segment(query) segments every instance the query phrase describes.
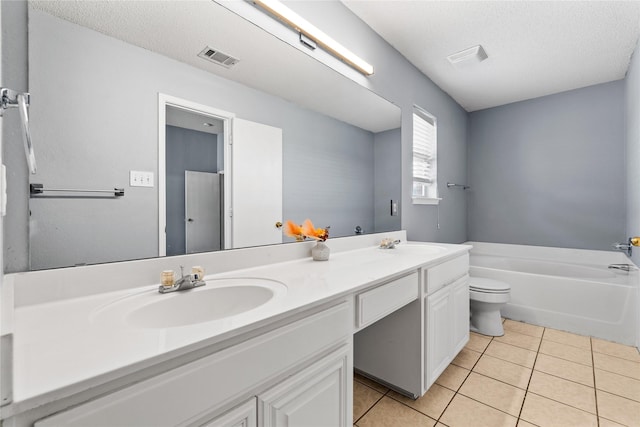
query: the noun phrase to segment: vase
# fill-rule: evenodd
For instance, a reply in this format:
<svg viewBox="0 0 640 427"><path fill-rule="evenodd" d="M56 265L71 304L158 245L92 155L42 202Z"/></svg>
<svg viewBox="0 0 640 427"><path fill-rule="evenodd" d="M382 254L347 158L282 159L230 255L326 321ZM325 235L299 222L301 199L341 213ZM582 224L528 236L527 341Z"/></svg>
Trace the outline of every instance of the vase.
<svg viewBox="0 0 640 427"><path fill-rule="evenodd" d="M330 254L330 249L324 241L318 241L315 246L311 250L312 258L316 261L328 261Z"/></svg>

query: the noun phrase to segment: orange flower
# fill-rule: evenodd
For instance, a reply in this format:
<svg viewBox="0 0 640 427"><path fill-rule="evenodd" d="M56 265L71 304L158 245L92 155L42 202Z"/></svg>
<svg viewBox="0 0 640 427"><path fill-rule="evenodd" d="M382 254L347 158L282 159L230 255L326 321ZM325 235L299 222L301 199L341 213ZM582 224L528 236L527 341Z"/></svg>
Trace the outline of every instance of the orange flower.
<svg viewBox="0 0 640 427"><path fill-rule="evenodd" d="M290 220L287 220L283 231L286 236L291 237L296 239L296 241L303 241L305 237L303 233L302 228L298 225L294 223Z"/></svg>
<svg viewBox="0 0 640 427"><path fill-rule="evenodd" d="M302 227L302 234L307 237L317 240L324 241L328 238L328 227L323 229L324 228L315 228L313 224L310 219L306 219Z"/></svg>

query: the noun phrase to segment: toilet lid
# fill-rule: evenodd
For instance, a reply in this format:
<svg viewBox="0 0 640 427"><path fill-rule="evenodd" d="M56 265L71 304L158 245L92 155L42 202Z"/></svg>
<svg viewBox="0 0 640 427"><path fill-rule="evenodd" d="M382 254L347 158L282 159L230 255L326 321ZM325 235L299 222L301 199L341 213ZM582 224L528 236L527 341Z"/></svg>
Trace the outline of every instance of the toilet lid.
<svg viewBox="0 0 640 427"><path fill-rule="evenodd" d="M493 279L473 277L470 280L469 289L480 292L492 292L490 293L506 292L510 291L510 287L507 283Z"/></svg>

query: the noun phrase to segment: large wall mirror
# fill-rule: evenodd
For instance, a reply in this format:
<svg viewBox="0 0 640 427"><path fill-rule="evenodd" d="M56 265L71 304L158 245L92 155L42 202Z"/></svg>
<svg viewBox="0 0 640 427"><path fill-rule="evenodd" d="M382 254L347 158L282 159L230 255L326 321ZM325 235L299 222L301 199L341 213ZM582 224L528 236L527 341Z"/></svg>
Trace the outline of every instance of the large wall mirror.
<svg viewBox="0 0 640 427"><path fill-rule="evenodd" d="M288 241L278 229L270 241L250 240L279 221L312 219L317 226L330 226L331 237L354 235L357 226L367 233L400 229L400 216L390 208L400 200L400 108L282 41L215 2L106 2L30 1L29 6L29 90L31 94L30 121L39 170L29 181L53 189L124 189L124 196L83 193L44 193L30 197L30 268L36 270L231 248ZM280 152L263 144L234 157L234 125L248 122L256 139L280 132ZM205 220L219 229L191 232L187 228L197 209L219 212ZM239 59L229 69L197 56L208 47ZM279 218L268 217L269 204L278 197L269 194L272 179L280 184ZM250 236L234 243L232 234ZM243 161L234 171L233 162ZM205 241L193 244L199 236Z"/></svg>

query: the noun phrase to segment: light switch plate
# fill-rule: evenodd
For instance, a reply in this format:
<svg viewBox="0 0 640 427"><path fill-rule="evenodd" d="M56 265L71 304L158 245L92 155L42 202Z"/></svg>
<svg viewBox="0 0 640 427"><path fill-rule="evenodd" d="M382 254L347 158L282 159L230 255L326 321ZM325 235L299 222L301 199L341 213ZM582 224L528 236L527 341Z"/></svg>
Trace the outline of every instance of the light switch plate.
<svg viewBox="0 0 640 427"><path fill-rule="evenodd" d="M150 171L136 171L130 170L130 187L154 187L154 173Z"/></svg>

